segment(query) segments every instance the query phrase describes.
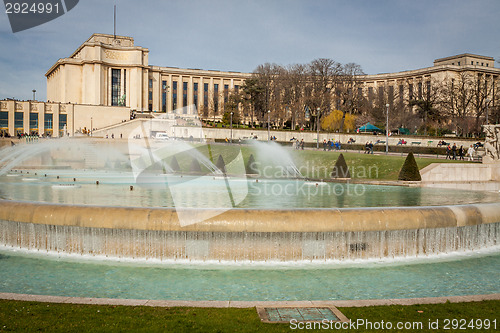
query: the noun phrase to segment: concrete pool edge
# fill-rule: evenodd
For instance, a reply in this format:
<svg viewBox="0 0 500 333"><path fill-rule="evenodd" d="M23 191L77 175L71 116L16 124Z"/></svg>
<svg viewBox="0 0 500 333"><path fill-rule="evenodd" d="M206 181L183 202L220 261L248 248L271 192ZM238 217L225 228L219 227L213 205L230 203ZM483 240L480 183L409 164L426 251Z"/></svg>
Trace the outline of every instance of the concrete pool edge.
<svg viewBox="0 0 500 333"><path fill-rule="evenodd" d="M443 304L447 302L454 303L475 302L491 300L500 300L500 293L476 295L452 296L429 297L415 298L389 299L346 300L312 301L198 301L176 300L158 300L136 299L93 298L61 296L39 295L8 293L0 293L0 300L7 300L69 304L106 305L139 306L164 307L198 307L221 308L241 308L264 307L317 307L319 306L350 307L382 306L387 305L406 305L429 304Z"/></svg>
<svg viewBox="0 0 500 333"><path fill-rule="evenodd" d="M183 214L192 214L192 218L202 222L185 225L181 224L177 214L180 209L170 208L139 208L71 205L0 200L0 220L44 225L73 226L95 228L165 231L230 232L356 232L457 227L495 223L500 222L500 203L486 203L444 206L352 208L312 209L235 209L222 211L217 209L184 209ZM206 219L202 216L213 216Z"/></svg>

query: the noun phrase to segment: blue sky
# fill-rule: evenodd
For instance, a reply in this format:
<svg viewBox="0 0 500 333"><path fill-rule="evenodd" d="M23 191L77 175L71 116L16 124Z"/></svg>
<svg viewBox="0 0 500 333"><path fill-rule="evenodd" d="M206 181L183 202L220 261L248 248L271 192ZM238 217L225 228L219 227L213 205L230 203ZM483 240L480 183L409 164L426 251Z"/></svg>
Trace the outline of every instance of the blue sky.
<svg viewBox="0 0 500 333"><path fill-rule="evenodd" d="M150 48L149 64L152 65L251 72L260 64L268 62L280 64L307 63L316 58L330 58L342 63L355 62L368 74L402 71L432 66L434 59L468 52L500 58L499 28L500 0L421 0L417 1L393 0L185 0L142 1L132 0L81 0L76 7L61 17L45 24L22 32L12 33L7 16L2 8L0 15L0 98L31 99L33 89L37 89L37 99L46 99L45 72L60 58L68 57L76 48L94 33L113 33L113 6L117 4L117 34L134 37L136 45Z"/></svg>

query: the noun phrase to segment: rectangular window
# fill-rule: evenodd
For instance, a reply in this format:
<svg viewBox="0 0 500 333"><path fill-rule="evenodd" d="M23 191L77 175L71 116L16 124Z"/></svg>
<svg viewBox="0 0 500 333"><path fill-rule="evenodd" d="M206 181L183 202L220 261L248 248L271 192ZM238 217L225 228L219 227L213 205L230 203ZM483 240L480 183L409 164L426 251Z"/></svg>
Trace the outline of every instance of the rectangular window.
<svg viewBox="0 0 500 333"><path fill-rule="evenodd" d="M177 109L177 81L173 81L172 84L172 109L174 112L175 114L175 110Z"/></svg>
<svg viewBox="0 0 500 333"><path fill-rule="evenodd" d="M209 96L208 91L209 85L208 83L204 83L203 101L203 115L204 117L208 117L209 112L208 111L208 107L209 103L208 102Z"/></svg>
<svg viewBox="0 0 500 333"><path fill-rule="evenodd" d="M59 129L62 130L64 129L67 124L67 114L60 114L59 117Z"/></svg>
<svg viewBox="0 0 500 333"><path fill-rule="evenodd" d="M196 108L197 106L198 108L198 83L193 83L193 102Z"/></svg>
<svg viewBox="0 0 500 333"><path fill-rule="evenodd" d="M224 85L224 103L227 103L228 102L229 92L229 85L225 84L227 85Z"/></svg>
<svg viewBox="0 0 500 333"><path fill-rule="evenodd" d="M419 82L418 85L418 99L421 100L423 95L422 90L422 82Z"/></svg>
<svg viewBox="0 0 500 333"><path fill-rule="evenodd" d="M409 84L409 88L408 86L409 92L409 98L410 100L413 99L413 84Z"/></svg>
<svg viewBox="0 0 500 333"><path fill-rule="evenodd" d="M151 91L149 91L148 96L148 100L151 101L153 100L153 92Z"/></svg>
<svg viewBox="0 0 500 333"><path fill-rule="evenodd" d="M0 129L8 129L8 112L2 111L0 111Z"/></svg>
<svg viewBox="0 0 500 333"><path fill-rule="evenodd" d="M394 85L393 87L392 85L388 87L388 100L391 105L394 99Z"/></svg>
<svg viewBox="0 0 500 333"><path fill-rule="evenodd" d="M384 86L380 86L379 88L378 86L378 97L381 101L384 97Z"/></svg>
<svg viewBox="0 0 500 333"><path fill-rule="evenodd" d="M426 90L427 100L430 100L431 88L431 83L432 82L428 81L426 83Z"/></svg>
<svg viewBox="0 0 500 333"><path fill-rule="evenodd" d="M183 82L183 105L181 106L185 107L187 106L188 102L188 97L187 93L188 87L188 82ZM188 109L184 108L184 113L188 112L187 111L187 110Z"/></svg>
<svg viewBox="0 0 500 333"><path fill-rule="evenodd" d="M30 123L29 128L30 126L30 131L38 131L38 113L30 113Z"/></svg>
<svg viewBox="0 0 500 333"><path fill-rule="evenodd" d="M214 100L213 98L214 106L214 113L216 116L218 112L219 96L219 84L214 84Z"/></svg>
<svg viewBox="0 0 500 333"><path fill-rule="evenodd" d="M53 114L46 113L44 119L44 129L47 130L52 130L53 126Z"/></svg>
<svg viewBox="0 0 500 333"><path fill-rule="evenodd" d="M112 69L112 98L112 106L118 106L120 102L121 82L121 70L119 69Z"/></svg>
<svg viewBox="0 0 500 333"><path fill-rule="evenodd" d="M23 130L24 126L24 113L22 112L15 112L14 122L14 126L16 130L21 129L19 130Z"/></svg>
<svg viewBox="0 0 500 333"><path fill-rule="evenodd" d="M237 95L239 92L239 90L240 86L238 85L234 85L234 90Z"/></svg>
<svg viewBox="0 0 500 333"><path fill-rule="evenodd" d="M373 100L374 96L373 87L368 87L368 98L370 102L370 104Z"/></svg>
<svg viewBox="0 0 500 333"><path fill-rule="evenodd" d="M149 79L149 85L148 83L149 89L151 89L153 88L153 80L151 79Z"/></svg>
<svg viewBox="0 0 500 333"><path fill-rule="evenodd" d="M60 114L59 117L59 134L61 137L66 136L67 132L67 114Z"/></svg>
<svg viewBox="0 0 500 333"><path fill-rule="evenodd" d="M400 84L399 87L399 100L402 102L404 98L404 89L403 85Z"/></svg>
<svg viewBox="0 0 500 333"><path fill-rule="evenodd" d="M162 111L165 112L166 112L167 94L167 85L166 81L162 81Z"/></svg>
<svg viewBox="0 0 500 333"><path fill-rule="evenodd" d="M208 89L209 85L208 83L204 83L204 109L206 110L208 107Z"/></svg>
<svg viewBox="0 0 500 333"><path fill-rule="evenodd" d="M126 69L124 69L123 72L124 76L123 77L123 89L122 102L122 106L126 106Z"/></svg>

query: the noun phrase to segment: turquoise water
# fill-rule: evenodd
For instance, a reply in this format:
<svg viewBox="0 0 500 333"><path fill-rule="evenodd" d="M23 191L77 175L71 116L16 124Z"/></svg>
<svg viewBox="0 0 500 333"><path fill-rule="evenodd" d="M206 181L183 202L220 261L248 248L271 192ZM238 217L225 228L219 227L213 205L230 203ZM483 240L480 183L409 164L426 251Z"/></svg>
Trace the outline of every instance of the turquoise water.
<svg viewBox="0 0 500 333"><path fill-rule="evenodd" d="M202 263L173 264L163 263L103 261L67 258L38 253L28 254L4 249L0 251L0 292L4 292L84 297L179 300L320 300L401 298L500 293L500 249L496 248L487 252L471 254L449 255L443 257L404 261L366 262L347 264L343 263L262 265L248 265L242 264L226 265Z"/></svg>
<svg viewBox="0 0 500 333"><path fill-rule="evenodd" d="M500 193L397 186L378 186L372 185L311 182L300 180L283 180L228 178L208 176L200 177L152 175L134 180L133 174L116 172L59 170L38 170L37 174L13 174L0 177L0 198L25 201L114 206L145 207L189 207L214 208L218 207L261 208L335 208L425 206L453 205L494 202L500 202Z"/></svg>

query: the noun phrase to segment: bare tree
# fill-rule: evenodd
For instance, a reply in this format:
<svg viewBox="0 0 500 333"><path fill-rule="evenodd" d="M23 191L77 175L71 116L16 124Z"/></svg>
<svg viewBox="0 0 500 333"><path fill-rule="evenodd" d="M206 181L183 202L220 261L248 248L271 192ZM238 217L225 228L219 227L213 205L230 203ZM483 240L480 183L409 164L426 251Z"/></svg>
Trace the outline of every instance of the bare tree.
<svg viewBox="0 0 500 333"><path fill-rule="evenodd" d="M427 135L427 130L430 124L446 123L448 118L445 112L442 112L442 100L444 83L435 79L431 79L424 82L419 82L417 86L417 92L408 97L408 104L410 108L415 108L415 114L419 120L423 123L424 135Z"/></svg>
<svg viewBox="0 0 500 333"><path fill-rule="evenodd" d="M314 111L318 110L320 111L315 113L315 123L313 127L318 127L322 114L331 112L332 90L342 71L342 65L331 59L321 58L312 61L309 66L310 83L312 87L312 91L307 97L306 103L309 108Z"/></svg>
<svg viewBox="0 0 500 333"><path fill-rule="evenodd" d="M256 110L257 118L261 124L265 121L265 114L269 111L273 112L275 110L272 108L278 106L277 99L279 99L279 95L277 87L278 84L277 79L282 70L281 66L275 64L265 63L267 64L259 65L254 71L253 75L258 81L260 86L263 90L260 96L262 99L261 103L256 104L262 108Z"/></svg>
<svg viewBox="0 0 500 333"><path fill-rule="evenodd" d="M357 64L353 63L349 63L342 66L335 88L339 99L340 110L342 111L342 119L340 123L339 131L343 133L346 115L347 113L351 114L360 112L360 108L363 101L363 94L358 89L358 79L359 75L364 75L362 68Z"/></svg>
<svg viewBox="0 0 500 333"><path fill-rule="evenodd" d="M464 71L457 74L456 77L446 80L443 89L443 96L442 103L449 116L453 119L455 130L457 135L462 135L466 132L468 132L469 127L468 120L473 114L473 105L475 96L474 87L475 86L473 74L467 71Z"/></svg>
<svg viewBox="0 0 500 333"><path fill-rule="evenodd" d="M300 64L296 64L285 67L282 76L281 84L283 91L283 102L285 106L289 111L286 115L290 117L290 127L294 130L297 123L302 125L304 120L304 116L303 112L304 108L305 100L304 96L305 90L304 88L307 82L307 66Z"/></svg>

